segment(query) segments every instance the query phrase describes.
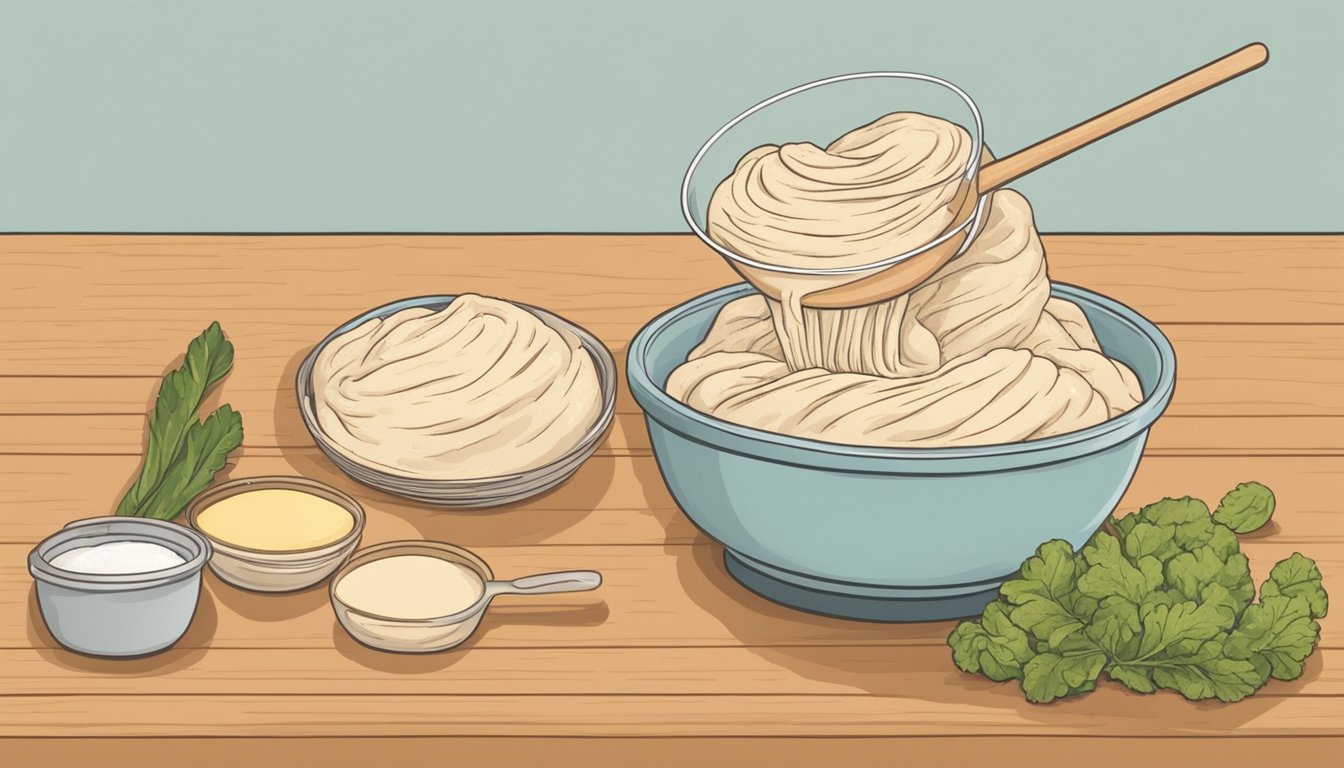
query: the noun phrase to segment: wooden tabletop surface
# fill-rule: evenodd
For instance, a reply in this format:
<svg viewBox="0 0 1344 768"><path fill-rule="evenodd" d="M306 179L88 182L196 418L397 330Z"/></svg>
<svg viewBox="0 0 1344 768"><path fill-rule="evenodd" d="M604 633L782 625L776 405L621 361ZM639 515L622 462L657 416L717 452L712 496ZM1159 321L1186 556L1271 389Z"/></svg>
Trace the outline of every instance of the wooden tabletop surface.
<svg viewBox="0 0 1344 768"><path fill-rule="evenodd" d="M564 487L501 512L439 511L375 492L346 479L315 449L294 407L293 378L301 358L330 329L366 309L406 296L471 291L548 307L590 329L610 345L623 371L625 347L640 326L672 305L735 279L718 257L684 236L8 236L0 238L0 660L0 753L24 758L10 765L191 759L195 766L275 759L360 761L408 758L569 761L661 764L927 760L949 765L1035 749L1089 753L1092 766L1142 755L1203 761L1221 755L1265 760L1284 749L1336 752L1344 735L1344 623L1333 614L1322 621L1321 648L1298 681L1275 682L1239 704L1190 703L1170 692L1141 697L1109 684L1081 699L1035 707L1015 688L959 673L944 642L952 623L885 625L829 619L788 610L751 594L726 574L719 549L683 518L661 483L638 407L622 387L614 429L596 455ZM159 381L194 335L218 319L237 348L235 367L209 402L229 402L244 415L246 436L229 475L302 474L351 492L369 510L364 545L404 538L445 540L474 548L504 577L572 567L601 570L606 581L598 592L500 602L463 650L424 656L381 654L358 645L336 625L324 587L281 597L244 593L208 576L194 624L175 648L148 658L116 662L60 650L41 622L24 559L34 543L73 519L109 514L139 466L147 410ZM1299 549L1319 562L1329 592L1344 592L1344 236L1046 236L1053 278L1112 295L1158 323L1176 346L1179 368L1175 398L1156 428L1121 512L1168 494L1216 498L1238 482L1255 479L1273 487L1280 503L1271 530L1243 541L1258 582L1274 562Z"/></svg>

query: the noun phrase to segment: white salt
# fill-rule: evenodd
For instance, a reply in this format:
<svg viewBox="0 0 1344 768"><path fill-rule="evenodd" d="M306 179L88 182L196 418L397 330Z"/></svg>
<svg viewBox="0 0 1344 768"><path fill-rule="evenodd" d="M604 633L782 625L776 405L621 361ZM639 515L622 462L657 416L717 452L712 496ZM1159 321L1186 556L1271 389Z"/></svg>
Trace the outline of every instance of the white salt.
<svg viewBox="0 0 1344 768"><path fill-rule="evenodd" d="M167 569L184 563L185 559L171 549L155 543L136 541L114 541L93 546L76 548L65 552L49 561L52 566L67 571L89 574L112 575L150 572Z"/></svg>

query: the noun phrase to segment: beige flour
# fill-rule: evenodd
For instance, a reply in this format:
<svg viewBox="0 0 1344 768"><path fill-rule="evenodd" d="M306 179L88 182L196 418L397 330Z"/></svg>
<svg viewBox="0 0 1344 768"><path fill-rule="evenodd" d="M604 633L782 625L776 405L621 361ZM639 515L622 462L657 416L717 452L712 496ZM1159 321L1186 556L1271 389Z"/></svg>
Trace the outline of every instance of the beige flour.
<svg viewBox="0 0 1344 768"><path fill-rule="evenodd" d="M362 564L344 575L335 585L336 598L352 609L368 614L403 620L427 620L449 616L473 607L484 594L484 583L480 575L466 565L437 557L410 554L385 557Z"/></svg>
<svg viewBox="0 0 1344 768"><path fill-rule="evenodd" d="M571 333L551 328L530 311L507 302L469 294L457 297L446 309L437 312L423 308L406 309L382 320L371 320L333 340L318 357L313 368L314 407L319 426L335 449L361 464L407 477L450 480L495 477L534 469L556 459L575 447L597 420L601 409L601 390L593 360Z"/></svg>
<svg viewBox="0 0 1344 768"><path fill-rule="evenodd" d="M1136 377L1124 366L1103 355L1080 308L1051 297L1045 255L1026 200L1013 191L995 192L984 229L969 249L904 296L869 307L838 310L803 308L801 297L835 281L799 276L777 302L753 295L725 305L704 341L669 378L668 393L698 410L735 423L796 436L856 445L972 445L1020 441L1082 429L1133 408L1142 397ZM762 262L790 266L832 266L870 263L918 247L960 223L968 186L960 175L971 150L970 138L956 125L921 115L895 114L846 135L824 150L809 144L759 148L748 154L716 191L709 208L709 235L726 248Z"/></svg>

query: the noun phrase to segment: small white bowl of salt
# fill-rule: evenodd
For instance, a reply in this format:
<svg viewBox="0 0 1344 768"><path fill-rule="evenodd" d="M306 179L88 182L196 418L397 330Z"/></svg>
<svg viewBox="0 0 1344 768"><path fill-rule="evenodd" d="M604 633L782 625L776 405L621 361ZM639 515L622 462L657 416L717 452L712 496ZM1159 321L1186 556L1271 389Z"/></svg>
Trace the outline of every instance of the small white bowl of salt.
<svg viewBox="0 0 1344 768"><path fill-rule="evenodd" d="M39 543L29 554L28 568L35 580L39 610L52 637L66 649L89 655L116 657L140 656L163 650L178 641L192 622L198 603L202 569L211 555L211 546L204 537L189 528L154 519L112 516L76 521Z"/></svg>

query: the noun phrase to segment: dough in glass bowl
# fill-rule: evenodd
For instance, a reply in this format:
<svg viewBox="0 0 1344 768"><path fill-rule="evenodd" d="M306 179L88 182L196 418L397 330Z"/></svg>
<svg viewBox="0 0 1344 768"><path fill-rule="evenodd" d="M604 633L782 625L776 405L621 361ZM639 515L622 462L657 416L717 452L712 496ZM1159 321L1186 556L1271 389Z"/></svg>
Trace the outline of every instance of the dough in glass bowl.
<svg viewBox="0 0 1344 768"><path fill-rule="evenodd" d="M1090 427L1132 409L1143 399L1137 378L1125 365L1104 355L1081 309L1051 295L1045 252L1026 199L1012 190L993 192L984 227L969 248L908 293L871 306L841 309L804 308L802 298L828 281L799 274L776 301L756 294L726 304L703 341L669 377L667 393L699 411L741 425L794 436L852 445L905 447L1003 444L1050 436ZM896 113L847 134L824 149L810 145L767 146L749 152L711 197L708 234L726 248L762 262L801 268L872 263L922 245L956 224L968 198L963 170L971 142L961 127L927 116Z"/></svg>
<svg viewBox="0 0 1344 768"><path fill-rule="evenodd" d="M526 308L504 301L465 293L440 312L425 308L404 309L386 318L370 320L331 341L315 360L312 375L314 413L329 446L357 463L399 476L435 480L461 480L508 476L545 466L575 448L596 422L602 409L601 387L593 360L573 334L551 327Z"/></svg>

